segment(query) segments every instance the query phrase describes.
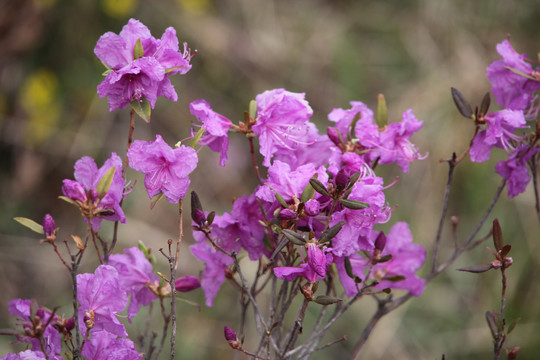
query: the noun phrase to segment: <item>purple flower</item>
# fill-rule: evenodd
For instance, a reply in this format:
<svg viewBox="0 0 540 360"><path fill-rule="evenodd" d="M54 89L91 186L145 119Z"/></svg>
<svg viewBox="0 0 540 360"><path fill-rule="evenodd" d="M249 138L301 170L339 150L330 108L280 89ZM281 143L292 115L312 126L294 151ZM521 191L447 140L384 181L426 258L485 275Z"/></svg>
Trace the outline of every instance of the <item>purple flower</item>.
<svg viewBox="0 0 540 360"><path fill-rule="evenodd" d="M423 292L425 285L425 280L418 277L415 273L424 263L426 253L424 248L417 244L412 244L412 235L406 222L397 222L390 230L386 238L386 243L383 250L375 248L370 252L371 257L378 253L379 258L389 254L393 257L388 261L376 264L372 266L370 276L379 282L374 288L381 290L387 288L408 290L413 296L418 296ZM354 280L349 277L346 272L344 262L344 258L336 258L336 263L341 282L345 289L346 294L350 297L355 295L358 290ZM352 267L353 274L364 280L366 275L364 271L370 267L371 260L363 257L358 254L353 254L348 257ZM396 281L386 280L394 276L404 276L403 280ZM379 234L377 233L371 233L372 241L375 242ZM380 245L380 240L376 242Z"/></svg>
<svg viewBox="0 0 540 360"><path fill-rule="evenodd" d="M379 140L378 151L380 155L379 163L384 164L397 163L404 173L408 173L410 163L415 159L425 159L427 155L420 155L416 146L409 141L409 138L422 127L423 122L417 120L413 114L411 108L402 114L402 121L389 124L386 129L379 134Z"/></svg>
<svg viewBox="0 0 540 360"><path fill-rule="evenodd" d="M129 149L127 155L130 167L146 175L144 181L147 192L150 198L162 192L170 203L177 203L180 199L185 197L190 181L188 176L196 167L198 160L197 154L193 148L182 145L173 149L165 143L160 135L156 135L156 140L151 142L136 140Z"/></svg>
<svg viewBox="0 0 540 360"><path fill-rule="evenodd" d="M282 149L293 150L299 141L303 141L303 138L309 133L308 120L314 112L304 98L305 93L295 93L289 92L284 89L275 89L266 91L256 96L256 101L258 110L256 122L252 129L255 134L259 137L260 152L264 157L263 165L267 167L270 166L272 157L278 150Z"/></svg>
<svg viewBox="0 0 540 360"><path fill-rule="evenodd" d="M94 50L95 55L111 70L97 89L100 97L108 97L110 111L124 107L134 100L140 100L144 98L148 100L153 109L158 96L163 96L173 101L177 101L178 96L169 79L170 75L178 73L183 74L187 73L191 67L190 63L191 55L185 43L183 53L179 53L179 45L175 30L171 27L167 28L160 40L156 40L151 34L147 27L137 20L130 19L127 25L125 25L119 35L111 32L106 33L100 37ZM139 40L142 49L135 47Z"/></svg>
<svg viewBox="0 0 540 360"><path fill-rule="evenodd" d="M141 250L136 247L132 247L124 250L124 254L115 254L110 256L109 261L109 265L113 266L118 272L120 284L122 288L131 298L128 310L128 318L129 320L137 314L140 307L149 305L157 296L150 290L149 285L159 284L159 280L158 276L154 274L152 265Z"/></svg>
<svg viewBox="0 0 540 360"><path fill-rule="evenodd" d="M115 334L110 333L106 331L93 331L90 339L86 342L82 352L82 354L86 360L107 360L111 359L126 360L138 360L142 358L142 355L137 352L132 341L126 338L120 338Z"/></svg>
<svg viewBox="0 0 540 360"><path fill-rule="evenodd" d="M65 196L85 204L93 209L91 214L85 214L85 219L92 218L92 226L95 230L99 229L103 219L111 221L118 221L125 223L126 219L122 209L120 203L124 195L124 183L122 177L122 160L113 152L110 158L106 160L103 166L98 169L94 160L90 157L83 157L75 163L74 170L75 181L66 179L63 182L62 192ZM97 191L97 186L100 182L105 174L115 166L114 176L108 191L101 199Z"/></svg>
<svg viewBox="0 0 540 360"><path fill-rule="evenodd" d="M200 282L198 278L194 276L186 275L186 276L179 278L175 280L175 287L177 291L182 292L188 292L198 288L202 286L201 285Z"/></svg>
<svg viewBox="0 0 540 360"><path fill-rule="evenodd" d="M383 192L383 183L382 178L376 177L365 177L355 183L348 199L362 201L370 204L369 208L355 210L346 208L333 213L329 225L333 226L342 221L346 222L340 231L332 240L332 253L338 256L347 256L360 251L369 251L373 249L374 245L373 240L370 236L372 232L373 226L377 223L384 223L388 221L391 215L390 210L385 202L385 196Z"/></svg>
<svg viewBox="0 0 540 360"><path fill-rule="evenodd" d="M470 157L472 162L483 162L489 159L492 148L496 146L504 149L508 152L513 151L511 140L518 141L522 138L513 134L516 129L525 127L526 122L522 111L505 109L494 113L487 114L485 117L487 128L479 132L474 139L470 151Z"/></svg>
<svg viewBox="0 0 540 360"><path fill-rule="evenodd" d="M230 120L219 114L213 111L208 102L204 100L197 100L190 103L190 110L192 115L196 116L201 123L206 132L199 142L199 144L208 146L212 151L220 153L220 165L224 167L227 160L227 154L229 142L227 134L232 124Z"/></svg>
<svg viewBox="0 0 540 360"><path fill-rule="evenodd" d="M101 265L96 269L94 274L88 273L77 275L77 284L78 290L77 299L79 303L79 327L84 334L91 329L95 332L101 330L105 330L119 336L126 337L127 333L123 324L120 323L116 316L116 313L123 311L127 304L127 296L125 292L121 287L117 270L113 267L108 265Z"/></svg>
<svg viewBox="0 0 540 360"><path fill-rule="evenodd" d="M487 67L487 76L492 85L492 91L498 103L505 108L513 110L527 110L532 104L535 98L534 92L540 88L540 84L537 70L533 70L531 65L525 61L526 55L517 53L513 48L508 40L504 40L503 42L497 45L497 50L503 59L497 60ZM516 70L524 74L520 75L510 69ZM538 80L530 79L524 75L535 78Z"/></svg>
<svg viewBox="0 0 540 360"><path fill-rule="evenodd" d="M0 360L43 360L47 359L44 353L40 351L26 350L16 354L10 353L3 356ZM60 355L47 354L49 355L48 360L61 360L63 359Z"/></svg>
<svg viewBox="0 0 540 360"><path fill-rule="evenodd" d="M529 172L526 164L536 153L540 152L540 148L536 147L530 148L530 145L523 144L518 147L509 157L507 161L500 161L496 166L496 172L508 181L508 196L512 198L524 192L530 180Z"/></svg>
<svg viewBox="0 0 540 360"><path fill-rule="evenodd" d="M205 267L201 282L201 286L205 294L206 306L211 307L213 306L213 300L225 280L225 275L227 267L231 265L233 262L232 258L215 249L207 242L202 241L190 246L192 254L201 261L205 262Z"/></svg>
<svg viewBox="0 0 540 360"><path fill-rule="evenodd" d="M42 226L43 226L44 235L45 235L47 241L49 241L54 242L56 238L56 229L55 222L53 218L50 214L46 214L43 220Z"/></svg>
<svg viewBox="0 0 540 360"><path fill-rule="evenodd" d="M18 340L32 345L32 350L38 351L42 351L40 340L36 337L30 336L31 333L37 330L32 324L30 320L31 318L35 319L39 316L39 323L37 327L42 334L45 348L48 354L60 354L62 350L62 346L61 337L59 333L53 326L56 316L49 322L51 315L52 313L41 308L36 308L37 304L32 305L32 300L12 299L8 305L10 314L20 317L20 323L28 336L17 336ZM32 357L26 357L27 354L20 353L19 356L23 359L29 359ZM50 324L45 328L44 325L48 323Z"/></svg>
<svg viewBox="0 0 540 360"><path fill-rule="evenodd" d="M300 267L277 267L273 269L275 276L280 279L284 279L290 281L294 280L296 277L301 276L310 282L315 282L320 279L324 279L326 276L326 270L333 260L333 256L330 254L325 254L325 251L321 250L315 243L310 243L306 245L307 247L307 261L301 264Z"/></svg>

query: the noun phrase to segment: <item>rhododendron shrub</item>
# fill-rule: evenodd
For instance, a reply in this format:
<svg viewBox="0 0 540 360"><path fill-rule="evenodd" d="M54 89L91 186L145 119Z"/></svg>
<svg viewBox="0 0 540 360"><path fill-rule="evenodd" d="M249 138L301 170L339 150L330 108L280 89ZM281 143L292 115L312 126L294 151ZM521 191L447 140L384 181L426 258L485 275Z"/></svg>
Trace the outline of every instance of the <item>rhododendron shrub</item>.
<svg viewBox="0 0 540 360"><path fill-rule="evenodd" d="M65 254L57 246L59 230L51 214L46 214L41 225L24 217L15 220L45 237L41 242L50 245L66 269L73 286L72 314L57 314L58 307L40 307L35 300L15 299L9 303L9 312L17 318L16 340L28 347L18 353L7 354L1 359L157 359L169 338L171 359L175 359L177 322L186 314L176 313L178 292L203 291L207 308L220 301L220 289L230 283L239 293L238 309L240 336L229 325L224 327L225 341L235 350L258 359L308 358L318 348L327 331L349 308L371 296L379 303L370 325L349 336L358 338L351 356L357 356L379 319L412 298L420 296L429 282L447 268L464 252L493 237L495 260L488 264L464 267L459 270L476 273L497 269L503 276L502 309L485 315L494 338L496 358L504 348L513 357L519 349L506 347L508 330L504 316L505 272L512 264L510 245L504 243L499 223L495 219L488 236L477 238L478 232L491 212L493 204L465 242L456 243L453 255L444 261L438 252L449 199L445 198L435 242L430 250L418 244L408 222L394 220L394 212L407 211L409 204L398 206L387 193L387 188L400 185L400 180L383 178L378 170L383 166L397 166L405 176L414 170L414 163L429 156L414 144L413 136L421 136L423 124L410 108L396 119L389 117L384 96L378 95L375 110L360 101L351 101L349 108L336 107L327 115L314 114L307 93L292 92L282 88L265 91L246 100L247 111L236 124L203 99L190 100L191 126L182 134L166 134L170 137L189 136L172 147L157 133L154 141L134 140L135 113L148 122L159 95L176 102L178 96L168 77L189 72L192 58L186 44L181 52L175 30L169 27L159 40L140 21L131 19L118 35L108 31L97 42L94 52L107 68L104 79L97 90L100 97L107 97L110 112L131 105L127 148L122 157L113 152L100 169L93 158L86 156L74 163L74 179L64 179L61 198L73 206L86 222L86 235L72 235ZM470 147L446 160L450 167L447 194L455 168L468 154L473 162L488 161L493 151L503 151L508 157L495 165L495 170L503 179L493 205L506 185L511 198L523 193L536 173L539 154L540 125L532 123L539 111L536 92L540 89L538 71L505 40L496 47L503 58L488 65L488 77L500 109L489 113L489 93L474 111L458 89L451 90L459 112L472 122ZM239 159L229 158L229 136L245 136L258 185L233 201L230 210L217 215L210 204L202 204L197 194L206 191L189 180L199 164L198 153L207 147L220 154L219 166L226 166ZM144 187L154 208L162 197L178 207L179 238L163 240L163 247L154 252L142 243L117 250L119 222L131 226L122 202L134 186ZM155 303L164 327L161 334L145 332L134 342L136 334L129 334L126 325L148 307L148 328ZM191 213L193 242L184 243L183 214L188 193ZM179 254L188 251L202 264L200 273L179 262ZM92 256L99 263L93 271L80 272L82 261ZM246 332L247 310L252 308L257 332ZM432 254L431 268L423 278L418 272L425 265L427 250ZM302 320L310 313L321 314L318 321L305 327ZM329 118L321 132L312 120L314 116ZM105 234L101 227L103 219L115 223L111 234ZM155 265L160 261L170 269L167 273L157 271ZM325 318L326 307L333 307L333 314ZM263 290L271 296L269 302L262 298ZM144 181L137 183L137 176L144 176ZM299 341L302 332L308 335Z"/></svg>

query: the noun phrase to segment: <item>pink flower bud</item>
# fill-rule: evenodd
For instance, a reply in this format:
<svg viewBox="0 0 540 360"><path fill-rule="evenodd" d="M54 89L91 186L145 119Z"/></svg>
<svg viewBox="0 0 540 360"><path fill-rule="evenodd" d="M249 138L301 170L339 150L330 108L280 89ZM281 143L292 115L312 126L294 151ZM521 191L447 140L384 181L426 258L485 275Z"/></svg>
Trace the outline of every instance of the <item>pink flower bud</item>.
<svg viewBox="0 0 540 360"><path fill-rule="evenodd" d="M305 204L305 208L304 209L305 213L309 216L317 216L320 212L320 202L314 199L310 199L312 200L308 200Z"/></svg>
<svg viewBox="0 0 540 360"><path fill-rule="evenodd" d="M307 261L312 270L320 276L325 278L326 270L326 256L322 250L314 243L308 243L307 246L308 247L307 254Z"/></svg>
<svg viewBox="0 0 540 360"><path fill-rule="evenodd" d="M381 231L377 237L375 241L375 247L376 249L381 251L381 253L384 249L386 244L386 239L387 241L385 234Z"/></svg>
<svg viewBox="0 0 540 360"><path fill-rule="evenodd" d="M175 287L177 291L182 292L188 292L198 288L201 286L200 281L194 276L187 275L185 276L175 280Z"/></svg>
<svg viewBox="0 0 540 360"><path fill-rule="evenodd" d="M236 334L234 330L227 326L225 326L224 329L224 334L225 338L231 347L231 348L236 349L241 349L242 345L238 339Z"/></svg>
<svg viewBox="0 0 540 360"><path fill-rule="evenodd" d="M200 226L204 226L206 221L206 217L203 211L199 209L193 209L192 214L192 218L194 222Z"/></svg>
<svg viewBox="0 0 540 360"><path fill-rule="evenodd" d="M86 192L84 188L79 182L71 180L65 179L63 183L62 191L65 196L74 200L78 200L79 201L84 202L88 199L87 198Z"/></svg>
<svg viewBox="0 0 540 360"><path fill-rule="evenodd" d="M279 213L278 217L282 220L292 220L296 218L297 216L296 212L290 209L282 209Z"/></svg>
<svg viewBox="0 0 540 360"><path fill-rule="evenodd" d="M332 127L328 127L327 130L327 134L329 139L337 146L339 146L341 143L339 136L338 130L336 128Z"/></svg>

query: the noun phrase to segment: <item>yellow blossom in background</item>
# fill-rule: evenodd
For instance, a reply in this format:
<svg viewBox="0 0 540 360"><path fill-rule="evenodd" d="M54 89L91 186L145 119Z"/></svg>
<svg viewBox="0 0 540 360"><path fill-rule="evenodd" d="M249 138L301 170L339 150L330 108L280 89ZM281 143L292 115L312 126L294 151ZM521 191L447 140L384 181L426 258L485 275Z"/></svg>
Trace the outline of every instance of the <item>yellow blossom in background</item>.
<svg viewBox="0 0 540 360"><path fill-rule="evenodd" d="M47 139L54 131L59 120L60 110L60 106L57 99L58 85L58 79L50 70L42 69L28 76L21 89L21 104L28 117L25 135L26 142L30 145L36 145Z"/></svg>
<svg viewBox="0 0 540 360"><path fill-rule="evenodd" d="M138 4L138 0L102 0L101 5L103 12L109 16L114 18L118 18L122 19L132 14Z"/></svg>
<svg viewBox="0 0 540 360"><path fill-rule="evenodd" d="M176 0L179 5L180 5L182 9L192 13L203 13L207 11L208 11L211 6L211 0Z"/></svg>

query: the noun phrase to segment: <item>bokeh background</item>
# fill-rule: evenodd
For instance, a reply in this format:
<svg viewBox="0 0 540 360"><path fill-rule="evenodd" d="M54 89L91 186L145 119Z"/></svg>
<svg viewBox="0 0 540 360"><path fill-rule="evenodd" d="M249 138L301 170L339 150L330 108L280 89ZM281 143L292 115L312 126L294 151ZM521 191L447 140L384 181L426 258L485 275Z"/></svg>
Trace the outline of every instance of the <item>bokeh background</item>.
<svg viewBox="0 0 540 360"><path fill-rule="evenodd" d="M414 141L429 158L413 163L409 175L392 166L377 169L389 184L399 174L400 180L386 192L389 203L398 206L391 220L408 220L416 241L428 248L428 260L439 216L448 166L438 161L466 148L474 127L459 115L450 97L450 86L458 88L476 105L490 88L484 68L498 57L495 46L509 35L515 48L535 59L540 47L540 1L441 0L387 1L307 0L150 0L0 0L0 287L0 328L13 328L14 320L7 312L7 301L16 297L37 299L40 304L70 314L70 278L48 246L39 244L39 238L12 220L17 215L40 221L47 212L52 214L61 228L61 239L73 234L84 236L84 223L75 209L60 200L62 178L73 178L73 163L83 155L93 156L100 165L113 151L124 156L129 124L129 109L109 113L107 102L95 93L104 69L92 53L97 39L107 31L118 33L131 16L142 21L157 39L169 25L176 29L179 39L198 51L189 74L172 78L180 99L175 103L160 98L149 125L137 119L135 139L153 140L158 132L170 145L188 136L191 118L188 103L204 97L214 109L237 123L255 95L265 90L282 87L295 92L304 92L314 111L313 119L324 132L328 113L335 107L347 108L349 101L362 101L373 107L378 93L385 94L393 122L409 107L425 125ZM491 255L482 245L464 257L427 287L424 294L383 319L372 335L362 355L371 359L440 359L443 353L450 359L476 359L492 357L492 344L484 316L486 311L499 308L500 278L496 272L477 275L454 271L459 267L490 261ZM532 188L509 202L505 192L490 218L499 217L506 242L511 243L514 265L508 273L507 319L522 318L509 340L509 345L521 346L522 359L535 358L540 350L539 225L535 214ZM235 355L222 338L223 325L235 326L239 317L237 293L225 283L213 308L201 307L200 311L186 303L179 303L178 354L185 359L231 358ZM192 177L192 188L199 193L206 210L227 211L233 198L251 192L255 185L246 139L233 136L227 168L219 168L217 155L202 151L200 165ZM140 174L130 170L127 176L139 182L124 204L129 225L121 227L118 251L142 240L156 251L178 235L177 209L163 200L151 211ZM488 205L501 179L493 170L502 154L494 151L491 162L473 165L467 158L457 170L449 214L460 216L459 237L464 240ZM328 333L328 342L346 334L350 339L314 355L315 359L346 358L374 309L374 300L364 299ZM192 241L188 230L179 275L196 275L202 268L186 248ZM23 349L6 337L0 337L0 355ZM452 246L449 231L444 231L442 257L449 256ZM128 327L134 339L144 326L142 319ZM188 300L204 304L201 290L185 295ZM81 271L91 271L96 263L87 255ZM158 255L158 270L166 272L165 260ZM304 332L308 337L311 318L308 313ZM112 227L104 226L103 236L109 239ZM158 317L152 323L153 330L161 330ZM426 275L428 264L419 273ZM247 344L257 343L248 337Z"/></svg>

